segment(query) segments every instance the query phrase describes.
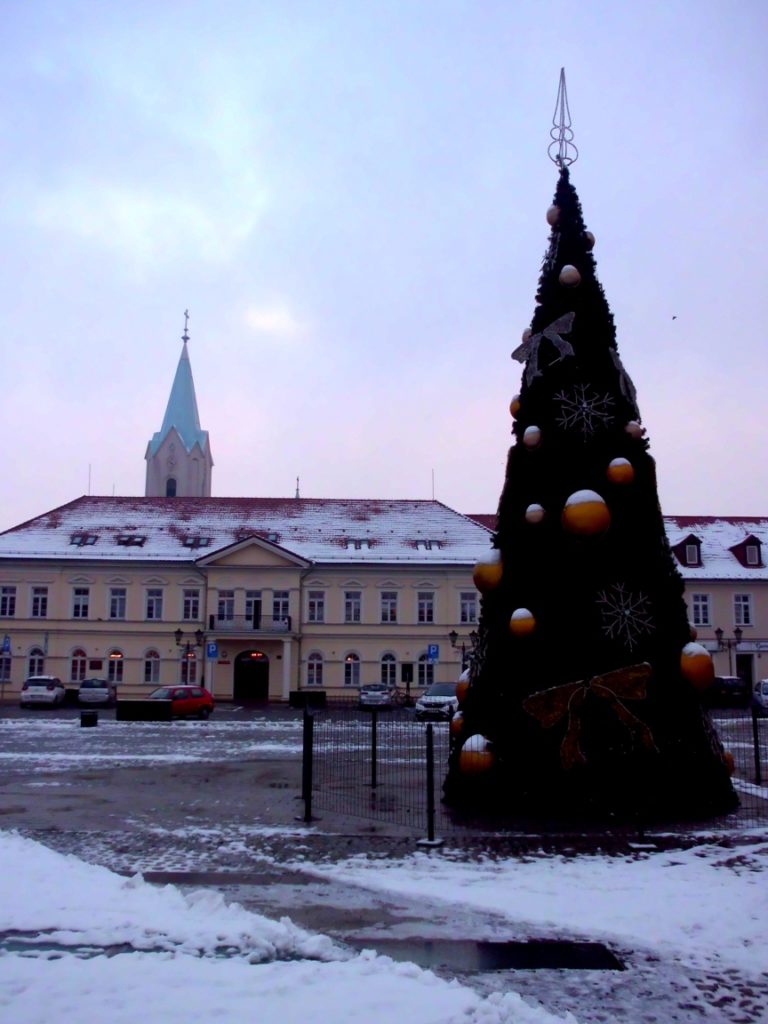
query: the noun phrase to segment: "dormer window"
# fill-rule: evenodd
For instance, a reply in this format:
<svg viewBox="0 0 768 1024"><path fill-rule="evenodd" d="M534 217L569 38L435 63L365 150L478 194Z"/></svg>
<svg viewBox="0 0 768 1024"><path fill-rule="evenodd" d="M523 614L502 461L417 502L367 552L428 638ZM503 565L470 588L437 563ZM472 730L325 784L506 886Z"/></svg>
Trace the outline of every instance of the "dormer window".
<svg viewBox="0 0 768 1024"><path fill-rule="evenodd" d="M730 550L739 563L746 568L759 568L763 566L762 549L761 541L751 534L738 544L730 548Z"/></svg>
<svg viewBox="0 0 768 1024"><path fill-rule="evenodd" d="M366 538L347 538L346 545L347 550L366 550L370 549L370 540Z"/></svg>
<svg viewBox="0 0 768 1024"><path fill-rule="evenodd" d="M115 539L117 544L121 546L132 547L142 547L148 538L144 535L132 534L118 534Z"/></svg>
<svg viewBox="0 0 768 1024"><path fill-rule="evenodd" d="M184 546L193 549L208 547L211 543L211 539L212 538L198 535L188 535L183 538L182 542Z"/></svg>
<svg viewBox="0 0 768 1024"><path fill-rule="evenodd" d="M441 547L441 542L437 540L427 539L418 539L416 542L416 549L428 551L433 550L439 550Z"/></svg>
<svg viewBox="0 0 768 1024"><path fill-rule="evenodd" d="M703 563L701 555L701 542L699 538L692 534L671 548L681 565L688 567L701 567Z"/></svg>
<svg viewBox="0 0 768 1024"><path fill-rule="evenodd" d="M98 535L85 532L76 532L71 535L70 540L70 544L80 547L87 546L91 546L95 545L98 539Z"/></svg>

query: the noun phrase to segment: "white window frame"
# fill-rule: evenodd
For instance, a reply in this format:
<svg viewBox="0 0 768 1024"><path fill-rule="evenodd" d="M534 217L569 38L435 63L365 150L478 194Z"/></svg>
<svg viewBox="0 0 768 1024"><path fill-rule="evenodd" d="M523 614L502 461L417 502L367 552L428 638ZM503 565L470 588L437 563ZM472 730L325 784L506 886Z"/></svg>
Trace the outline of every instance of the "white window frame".
<svg viewBox="0 0 768 1024"><path fill-rule="evenodd" d="M181 685L196 685L197 681L197 670L198 660L195 650L184 651L181 655L180 659L179 674Z"/></svg>
<svg viewBox="0 0 768 1024"><path fill-rule="evenodd" d="M318 590L314 589L308 591L307 604L307 621L310 623L325 623L325 600L326 594L324 590Z"/></svg>
<svg viewBox="0 0 768 1024"><path fill-rule="evenodd" d="M163 588L147 588L145 594L145 619L148 621L162 621L163 613Z"/></svg>
<svg viewBox="0 0 768 1024"><path fill-rule="evenodd" d="M420 624L433 624L435 620L435 595L434 591L417 591L417 622Z"/></svg>
<svg viewBox="0 0 768 1024"><path fill-rule="evenodd" d="M184 588L182 595L182 621L200 621L200 597L201 593L200 588Z"/></svg>
<svg viewBox="0 0 768 1024"><path fill-rule="evenodd" d="M477 593L468 591L459 593L459 619L461 624L476 624L478 620L478 608Z"/></svg>
<svg viewBox="0 0 768 1024"><path fill-rule="evenodd" d="M31 603L30 618L47 618L48 606L48 586L33 586L31 590Z"/></svg>
<svg viewBox="0 0 768 1024"><path fill-rule="evenodd" d="M245 592L245 615L247 622L254 624L258 629L260 626L262 611L262 590L249 590ZM258 605L258 623L254 622L256 605Z"/></svg>
<svg viewBox="0 0 768 1024"><path fill-rule="evenodd" d="M760 565L760 547L756 544L752 543L745 546L745 561L748 566L752 567L756 567Z"/></svg>
<svg viewBox="0 0 768 1024"><path fill-rule="evenodd" d="M397 686L397 659L394 654L387 652L382 655L380 663L380 680L383 685L393 688Z"/></svg>
<svg viewBox="0 0 768 1024"><path fill-rule="evenodd" d="M345 624L353 624L361 622L362 601L362 591L358 590L346 590L344 593L344 620Z"/></svg>
<svg viewBox="0 0 768 1024"><path fill-rule="evenodd" d="M219 590L217 598L217 622L230 622L234 620L235 598L235 591L229 589L225 590Z"/></svg>
<svg viewBox="0 0 768 1024"><path fill-rule="evenodd" d="M7 618L11 618L15 617L17 589L16 586L7 585L0 588L0 617Z"/></svg>
<svg viewBox="0 0 768 1024"><path fill-rule="evenodd" d="M700 548L698 544L692 543L686 543L684 551L685 551L685 564L692 567L700 564Z"/></svg>
<svg viewBox="0 0 768 1024"><path fill-rule="evenodd" d="M360 658L358 654L354 652L348 652L344 658L344 686L348 688L360 687Z"/></svg>
<svg viewBox="0 0 768 1024"><path fill-rule="evenodd" d="M27 660L28 676L37 676L45 674L45 653L40 647L34 647L29 652Z"/></svg>
<svg viewBox="0 0 768 1024"><path fill-rule="evenodd" d="M434 683L434 663L429 659L427 654L423 653L419 657L417 665L418 679L418 686L424 688L428 687Z"/></svg>
<svg viewBox="0 0 768 1024"><path fill-rule="evenodd" d="M77 648L71 653L70 660L70 682L81 682L86 678L87 668L87 655L85 650L81 648Z"/></svg>
<svg viewBox="0 0 768 1024"><path fill-rule="evenodd" d="M273 591L272 611L273 623L287 621L290 616L290 592L286 590Z"/></svg>
<svg viewBox="0 0 768 1024"><path fill-rule="evenodd" d="M72 594L72 619L89 619L90 587L78 587L73 587Z"/></svg>
<svg viewBox="0 0 768 1024"><path fill-rule="evenodd" d="M386 624L396 624L398 620L398 591L387 590L380 593L380 622Z"/></svg>
<svg viewBox="0 0 768 1024"><path fill-rule="evenodd" d="M116 648L109 651L107 657L107 671L108 681L117 684L123 683L124 667L125 658L123 652Z"/></svg>
<svg viewBox="0 0 768 1024"><path fill-rule="evenodd" d="M161 660L159 652L153 649L147 651L144 656L144 674L143 678L146 685L150 685L157 686L160 681L160 670Z"/></svg>
<svg viewBox="0 0 768 1024"><path fill-rule="evenodd" d="M752 593L736 593L733 595L734 611L734 624L739 627L752 626L754 621L753 616L752 597Z"/></svg>
<svg viewBox="0 0 768 1024"><path fill-rule="evenodd" d="M109 593L109 619L115 621L122 621L126 619L127 605L127 587L111 587Z"/></svg>
<svg viewBox="0 0 768 1024"><path fill-rule="evenodd" d="M707 626L711 625L711 595L708 593L694 593L691 595L692 603L692 617L693 625L698 626Z"/></svg>
<svg viewBox="0 0 768 1024"><path fill-rule="evenodd" d="M12 655L0 655L0 682L6 683L11 682L12 662Z"/></svg>
<svg viewBox="0 0 768 1024"><path fill-rule="evenodd" d="M317 687L323 685L324 663L322 654L318 652L311 652L307 658L306 673L306 682L307 686Z"/></svg>

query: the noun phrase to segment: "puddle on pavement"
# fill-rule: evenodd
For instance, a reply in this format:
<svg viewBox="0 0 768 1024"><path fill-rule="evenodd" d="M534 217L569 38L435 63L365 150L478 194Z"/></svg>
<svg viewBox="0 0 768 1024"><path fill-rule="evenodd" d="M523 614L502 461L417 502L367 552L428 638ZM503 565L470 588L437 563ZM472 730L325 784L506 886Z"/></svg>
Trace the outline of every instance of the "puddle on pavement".
<svg viewBox="0 0 768 1024"><path fill-rule="evenodd" d="M424 968L442 968L459 972L481 972L509 970L563 969L586 970L624 970L624 965L613 952L601 943L548 940L515 941L501 942L466 940L377 939L365 941L351 939L347 941L356 948L372 948L379 954L388 956L395 960L412 962Z"/></svg>

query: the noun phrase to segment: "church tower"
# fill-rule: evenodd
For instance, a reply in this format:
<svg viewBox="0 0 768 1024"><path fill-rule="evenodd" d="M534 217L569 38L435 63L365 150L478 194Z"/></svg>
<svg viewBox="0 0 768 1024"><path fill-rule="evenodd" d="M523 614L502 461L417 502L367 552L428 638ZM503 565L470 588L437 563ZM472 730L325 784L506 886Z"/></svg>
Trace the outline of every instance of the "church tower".
<svg viewBox="0 0 768 1024"><path fill-rule="evenodd" d="M188 314L185 310L185 329L182 338L183 346L162 425L160 431L154 434L148 445L145 456L147 465L145 497L211 497L211 479L213 463L207 431L201 430L191 367L188 352Z"/></svg>

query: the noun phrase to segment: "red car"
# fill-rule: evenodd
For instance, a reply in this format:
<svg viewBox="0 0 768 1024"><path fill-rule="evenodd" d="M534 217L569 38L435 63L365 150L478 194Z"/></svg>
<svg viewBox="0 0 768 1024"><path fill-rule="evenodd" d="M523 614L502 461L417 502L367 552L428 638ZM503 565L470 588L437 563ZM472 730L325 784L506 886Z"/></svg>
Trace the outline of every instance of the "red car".
<svg viewBox="0 0 768 1024"><path fill-rule="evenodd" d="M211 693L203 687L193 685L161 686L149 694L149 699L172 700L172 717L195 717L206 720L214 710L214 699Z"/></svg>

